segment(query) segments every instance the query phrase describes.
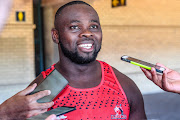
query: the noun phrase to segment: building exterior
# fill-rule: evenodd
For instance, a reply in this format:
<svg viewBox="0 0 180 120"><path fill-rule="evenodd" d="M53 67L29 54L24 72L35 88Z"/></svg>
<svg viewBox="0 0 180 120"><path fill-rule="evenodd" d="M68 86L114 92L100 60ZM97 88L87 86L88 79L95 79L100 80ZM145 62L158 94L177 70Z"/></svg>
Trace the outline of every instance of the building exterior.
<svg viewBox="0 0 180 120"><path fill-rule="evenodd" d="M1 34L0 35L0 84L0 103L2 102L19 91L25 88L35 77L35 63L34 58L35 60L34 47L34 32L35 26L33 23L33 1L31 0L13 0L13 3L11 11L9 17L5 26Z"/></svg>
<svg viewBox="0 0 180 120"><path fill-rule="evenodd" d="M13 4L8 21L3 30L0 37L0 77L1 75L0 81L0 85L21 84L29 83L31 81L35 78L34 49L34 32L35 26L33 23L33 1L31 0L13 0ZM18 22L18 12L19 14L20 19Z"/></svg>

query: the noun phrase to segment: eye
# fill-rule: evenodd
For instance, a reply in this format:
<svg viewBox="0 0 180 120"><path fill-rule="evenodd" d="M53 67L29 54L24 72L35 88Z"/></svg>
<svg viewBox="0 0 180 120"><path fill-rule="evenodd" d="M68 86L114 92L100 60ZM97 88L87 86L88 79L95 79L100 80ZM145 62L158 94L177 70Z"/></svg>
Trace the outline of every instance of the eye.
<svg viewBox="0 0 180 120"><path fill-rule="evenodd" d="M79 27L75 25L74 26L70 26L71 31L72 30L76 30L80 28Z"/></svg>
<svg viewBox="0 0 180 120"><path fill-rule="evenodd" d="M96 25L92 25L91 24L90 29L98 29L98 26Z"/></svg>

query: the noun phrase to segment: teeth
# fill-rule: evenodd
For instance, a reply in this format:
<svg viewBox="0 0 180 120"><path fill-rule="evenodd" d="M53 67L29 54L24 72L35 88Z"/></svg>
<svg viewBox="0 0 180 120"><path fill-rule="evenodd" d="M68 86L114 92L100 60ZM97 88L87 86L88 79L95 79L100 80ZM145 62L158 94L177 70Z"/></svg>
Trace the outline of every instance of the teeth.
<svg viewBox="0 0 180 120"><path fill-rule="evenodd" d="M82 48L90 49L92 47L84 47Z"/></svg>
<svg viewBox="0 0 180 120"><path fill-rule="evenodd" d="M83 44L79 45L79 47L84 47L82 48L90 49L92 46L92 44Z"/></svg>

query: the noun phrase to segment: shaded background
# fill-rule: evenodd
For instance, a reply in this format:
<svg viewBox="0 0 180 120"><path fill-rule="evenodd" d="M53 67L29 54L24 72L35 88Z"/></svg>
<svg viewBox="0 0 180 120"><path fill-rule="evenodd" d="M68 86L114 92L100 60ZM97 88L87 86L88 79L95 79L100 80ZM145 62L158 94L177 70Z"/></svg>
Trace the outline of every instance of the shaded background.
<svg viewBox="0 0 180 120"><path fill-rule="evenodd" d="M93 6L97 11L99 15L103 32L103 38L102 49L97 58L108 63L132 79L136 83L143 95L145 103L145 107L148 119L159 120L170 120L168 119L176 120L180 119L179 113L180 111L178 102L180 98L178 94L170 94L162 91L146 78L138 67L124 62L119 59L123 55L127 55L153 63L159 62L171 68L180 72L180 15L180 0L126 0L126 6L112 7L112 0L84 0ZM59 56L58 55L57 45L52 42L51 37L51 30L53 27L54 15L57 9L62 5L72 0L14 0L10 15L7 23L0 37L0 94L0 103L19 91L25 88L39 73L58 61ZM17 21L16 13L20 11L25 13L25 21Z"/></svg>

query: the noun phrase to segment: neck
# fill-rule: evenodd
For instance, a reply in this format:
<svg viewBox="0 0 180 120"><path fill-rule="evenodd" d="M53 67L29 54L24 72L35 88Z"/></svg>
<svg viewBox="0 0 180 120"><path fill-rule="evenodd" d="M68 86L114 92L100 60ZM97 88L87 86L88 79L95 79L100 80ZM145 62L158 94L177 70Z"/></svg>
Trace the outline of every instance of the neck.
<svg viewBox="0 0 180 120"><path fill-rule="evenodd" d="M55 68L68 80L69 84L71 87L80 88L88 88L96 86L100 83L101 79L101 70L100 63L98 61L94 61L88 64L77 64L73 62L67 58L65 57L61 57L60 61L55 65Z"/></svg>
<svg viewBox="0 0 180 120"><path fill-rule="evenodd" d="M91 72L93 72L91 71L95 69L99 66L96 64L100 64L96 61L94 61L90 63L86 64L78 64L73 62L69 59L66 57L61 57L59 61L55 66L58 71L67 77L71 75L74 75L72 76L76 75L78 76L79 74L83 74Z"/></svg>

